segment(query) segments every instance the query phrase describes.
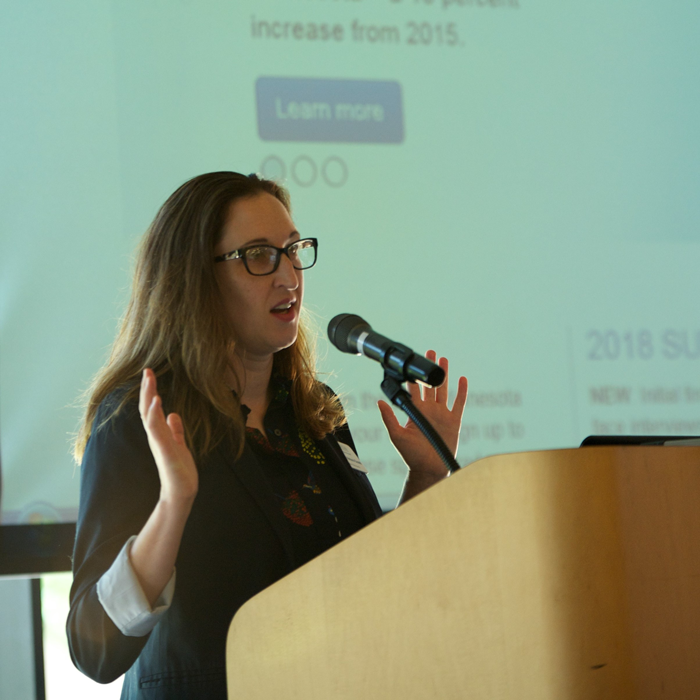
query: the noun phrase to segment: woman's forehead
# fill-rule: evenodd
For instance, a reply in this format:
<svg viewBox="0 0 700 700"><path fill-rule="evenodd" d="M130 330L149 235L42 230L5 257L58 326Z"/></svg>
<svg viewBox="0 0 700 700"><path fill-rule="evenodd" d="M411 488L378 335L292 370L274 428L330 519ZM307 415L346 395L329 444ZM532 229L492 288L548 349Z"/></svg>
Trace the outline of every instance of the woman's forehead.
<svg viewBox="0 0 700 700"><path fill-rule="evenodd" d="M244 246L250 243L265 242L281 247L297 234L294 224L286 208L278 199L266 192L252 197L248 197L237 200L230 205L227 218L224 224L220 244L230 250Z"/></svg>

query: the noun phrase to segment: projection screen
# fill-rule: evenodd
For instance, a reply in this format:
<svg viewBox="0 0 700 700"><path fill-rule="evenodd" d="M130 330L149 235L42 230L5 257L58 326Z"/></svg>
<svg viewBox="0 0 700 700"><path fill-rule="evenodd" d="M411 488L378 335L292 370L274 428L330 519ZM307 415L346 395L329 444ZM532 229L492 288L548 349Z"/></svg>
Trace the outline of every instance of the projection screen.
<svg viewBox="0 0 700 700"><path fill-rule="evenodd" d="M387 437L376 408L382 369L366 359L340 354L325 341L326 322L341 311L362 315L377 331L423 352L431 348L450 359L453 378L466 374L471 386L457 461L464 465L491 453L574 446L589 434L700 434L700 278L700 97L700 6L697 2L510 0L118 0L6 2L0 29L2 175L0 263L0 440L3 524L68 522L76 518L79 479L68 446L79 419L78 397L106 358L127 298L136 243L167 196L189 177L212 170L258 172L288 185L299 232L319 239L319 264L306 274L306 304L319 330L320 365L325 381L343 395L359 454L385 509L394 507L406 470Z"/></svg>

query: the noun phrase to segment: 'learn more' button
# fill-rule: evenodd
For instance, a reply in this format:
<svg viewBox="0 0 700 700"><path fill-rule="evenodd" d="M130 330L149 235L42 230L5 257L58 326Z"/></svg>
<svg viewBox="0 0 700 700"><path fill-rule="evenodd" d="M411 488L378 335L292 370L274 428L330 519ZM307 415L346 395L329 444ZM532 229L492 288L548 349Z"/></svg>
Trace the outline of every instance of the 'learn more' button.
<svg viewBox="0 0 700 700"><path fill-rule="evenodd" d="M404 131L401 86L397 81L344 80L299 78L261 77L256 82L256 98L259 136L264 140L272 141L383 143L402 143L404 138Z"/></svg>

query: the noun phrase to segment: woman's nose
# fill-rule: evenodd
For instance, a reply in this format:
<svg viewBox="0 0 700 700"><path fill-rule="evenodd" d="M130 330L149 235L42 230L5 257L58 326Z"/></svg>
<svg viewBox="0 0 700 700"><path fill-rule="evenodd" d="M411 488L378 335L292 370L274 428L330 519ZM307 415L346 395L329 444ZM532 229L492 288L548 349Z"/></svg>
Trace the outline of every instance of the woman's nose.
<svg viewBox="0 0 700 700"><path fill-rule="evenodd" d="M299 284L299 277L300 271L295 269L290 259L286 254L282 254L275 276L277 283L288 289L296 289Z"/></svg>

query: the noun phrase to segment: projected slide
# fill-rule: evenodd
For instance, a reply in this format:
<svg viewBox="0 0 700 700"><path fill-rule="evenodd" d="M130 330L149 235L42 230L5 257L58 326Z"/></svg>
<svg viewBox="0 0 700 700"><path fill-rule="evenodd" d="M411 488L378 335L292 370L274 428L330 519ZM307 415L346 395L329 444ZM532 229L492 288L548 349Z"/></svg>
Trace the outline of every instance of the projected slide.
<svg viewBox="0 0 700 700"><path fill-rule="evenodd" d="M105 360L128 294L133 248L172 190L195 174L221 169L257 172L285 183L291 191L294 217L301 234L319 238L319 264L306 274L306 305L319 328L322 378L343 396L357 448L385 508L394 506L406 471L379 419L381 368L365 358L342 355L325 341L325 325L338 312L359 313L379 332L423 352L432 348L451 361L452 382L466 374L471 383L458 459L463 465L492 453L574 446L589 434L700 434L700 198L699 4L690 3L516 0L266 0L254 2L133 0L76 2L13 3L1 30L2 91L11 107L0 114L3 162L0 256L0 448L2 459L2 523L72 520L78 504L78 480L68 443L79 419L78 396Z"/></svg>

